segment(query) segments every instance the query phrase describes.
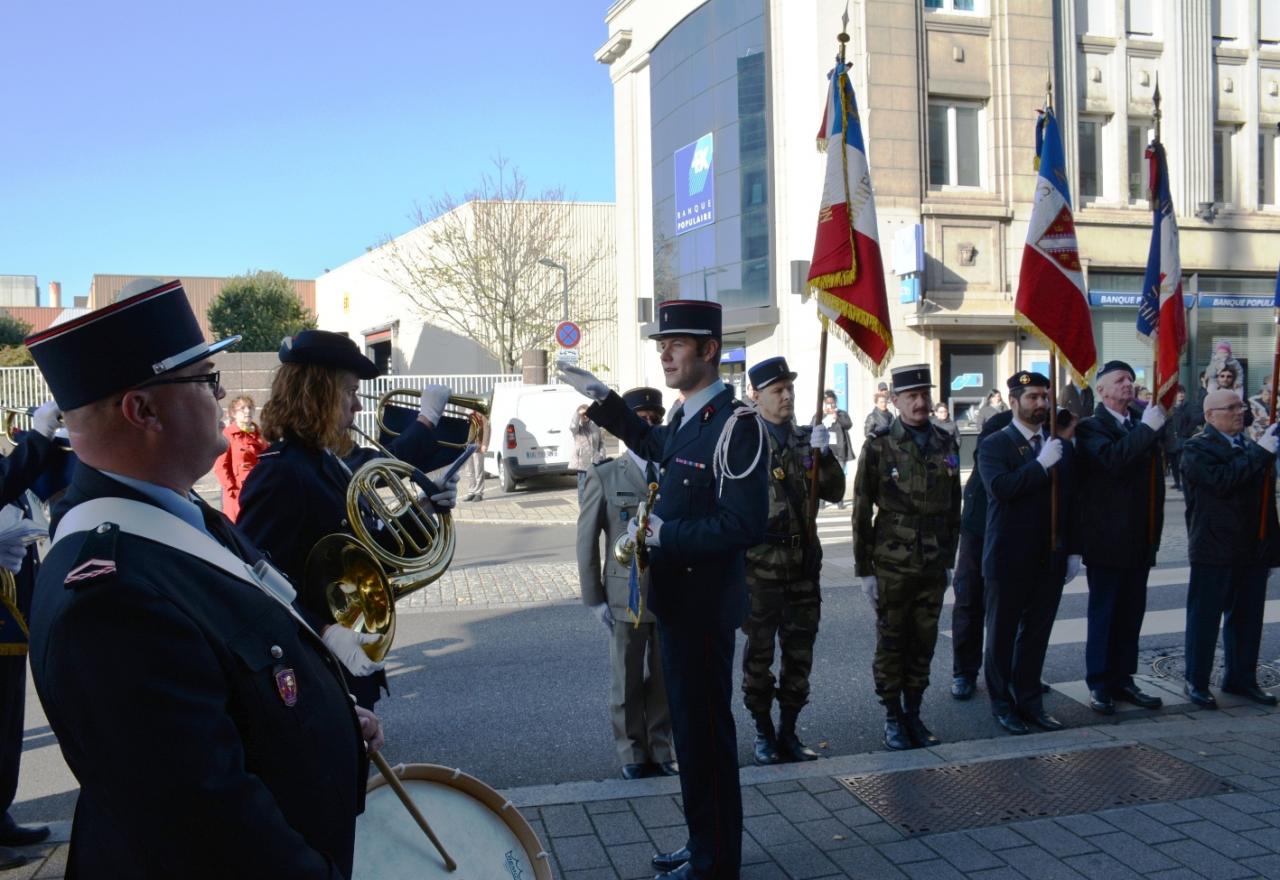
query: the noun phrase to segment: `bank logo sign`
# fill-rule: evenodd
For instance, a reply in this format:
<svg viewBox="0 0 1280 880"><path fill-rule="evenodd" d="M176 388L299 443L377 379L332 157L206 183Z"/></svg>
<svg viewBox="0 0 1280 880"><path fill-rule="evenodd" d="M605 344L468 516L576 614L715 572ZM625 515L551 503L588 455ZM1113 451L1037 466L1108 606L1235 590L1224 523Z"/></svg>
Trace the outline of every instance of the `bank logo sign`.
<svg viewBox="0 0 1280 880"><path fill-rule="evenodd" d="M714 222L714 192L713 133L707 133L696 141L677 150L675 154L675 230L678 235Z"/></svg>

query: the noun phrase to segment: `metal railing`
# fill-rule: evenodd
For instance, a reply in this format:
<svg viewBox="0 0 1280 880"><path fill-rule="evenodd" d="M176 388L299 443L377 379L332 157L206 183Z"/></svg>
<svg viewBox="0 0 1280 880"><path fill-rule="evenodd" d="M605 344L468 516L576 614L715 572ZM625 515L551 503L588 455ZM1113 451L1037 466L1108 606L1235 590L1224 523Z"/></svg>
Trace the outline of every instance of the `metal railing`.
<svg viewBox="0 0 1280 880"><path fill-rule="evenodd" d="M37 406L51 399L52 395L44 378L35 366L0 367L0 404L17 408L27 408Z"/></svg>

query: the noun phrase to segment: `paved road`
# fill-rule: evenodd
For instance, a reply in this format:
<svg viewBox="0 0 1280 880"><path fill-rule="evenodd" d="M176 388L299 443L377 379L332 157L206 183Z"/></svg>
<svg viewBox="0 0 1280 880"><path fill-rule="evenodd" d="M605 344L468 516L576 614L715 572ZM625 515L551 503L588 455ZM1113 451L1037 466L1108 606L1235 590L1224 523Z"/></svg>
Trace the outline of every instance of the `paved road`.
<svg viewBox="0 0 1280 880"><path fill-rule="evenodd" d="M612 777L617 771L607 718L607 643L600 624L577 602L572 526L550 524L572 513L572 489L554 487L542 493L520 493L517 500L499 495L473 508L475 514L486 508L488 523L462 509L459 515L459 550L449 575L406 601L389 665L393 694L377 706L388 727L388 753L394 761L456 765L500 788ZM801 717L801 736L826 755L849 755L880 750L880 710L873 697L869 671L874 641L873 613L851 577L848 511L826 510L820 520L827 549L822 627L816 646L812 705ZM1169 540L1153 578L1143 648L1145 661L1181 651L1186 571L1180 496L1169 502ZM74 789L33 696L28 702L27 749L15 816L22 819L70 817ZM1067 586L1044 677L1056 687L1046 706L1071 726L1100 721L1079 701L1083 664L1084 578ZM953 702L944 689L950 678L950 640L940 639L924 716L947 743L998 735L982 696L967 705ZM1262 661L1280 664L1280 624L1272 622L1265 628ZM741 760L749 762L750 724L739 704L737 712ZM1268 596L1273 615L1280 602L1280 583L1272 582ZM521 525L503 521L509 514L549 524ZM515 507L516 500L557 502L530 508ZM940 624L945 632L950 626L950 604Z"/></svg>

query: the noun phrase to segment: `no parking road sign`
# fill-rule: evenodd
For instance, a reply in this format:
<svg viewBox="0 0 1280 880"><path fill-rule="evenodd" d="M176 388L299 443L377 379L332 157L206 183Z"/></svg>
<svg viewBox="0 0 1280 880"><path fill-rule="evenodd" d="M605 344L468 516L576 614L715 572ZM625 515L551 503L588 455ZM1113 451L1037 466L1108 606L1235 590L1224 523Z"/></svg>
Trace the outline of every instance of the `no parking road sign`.
<svg viewBox="0 0 1280 880"><path fill-rule="evenodd" d="M582 336L581 328L575 322L565 320L559 323L555 330L555 337L557 342L562 348L569 349L575 348L580 343Z"/></svg>

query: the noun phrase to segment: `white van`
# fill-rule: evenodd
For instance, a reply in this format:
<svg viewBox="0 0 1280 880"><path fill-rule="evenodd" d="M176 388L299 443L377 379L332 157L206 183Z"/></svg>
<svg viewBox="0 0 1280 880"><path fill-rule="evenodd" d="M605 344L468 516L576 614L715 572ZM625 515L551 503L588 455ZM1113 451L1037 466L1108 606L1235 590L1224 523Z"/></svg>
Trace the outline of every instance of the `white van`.
<svg viewBox="0 0 1280 880"><path fill-rule="evenodd" d="M499 384L494 390L490 412L491 426L489 452L485 462L486 473L497 476L505 492L514 491L518 483L528 477L539 475L568 474L574 443L570 428L571 417L579 406L590 401L567 385L512 384Z"/></svg>

